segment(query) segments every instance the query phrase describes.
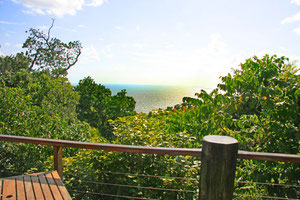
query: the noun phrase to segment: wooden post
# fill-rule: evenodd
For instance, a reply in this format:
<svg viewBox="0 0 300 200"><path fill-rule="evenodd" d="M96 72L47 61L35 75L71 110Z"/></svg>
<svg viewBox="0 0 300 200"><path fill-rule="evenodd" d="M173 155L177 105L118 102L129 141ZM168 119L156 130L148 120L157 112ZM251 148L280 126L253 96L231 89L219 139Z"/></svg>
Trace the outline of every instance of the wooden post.
<svg viewBox="0 0 300 200"><path fill-rule="evenodd" d="M63 172L62 159L62 147L58 146L53 146L54 162L54 170L56 170L61 178L62 180L63 176Z"/></svg>
<svg viewBox="0 0 300 200"><path fill-rule="evenodd" d="M225 136L218 136L213 135L209 136L206 136L203 138L202 151L201 167L200 176L200 183L199 200L230 200L233 198L234 182L235 173L237 157L238 153L238 141L233 138Z"/></svg>

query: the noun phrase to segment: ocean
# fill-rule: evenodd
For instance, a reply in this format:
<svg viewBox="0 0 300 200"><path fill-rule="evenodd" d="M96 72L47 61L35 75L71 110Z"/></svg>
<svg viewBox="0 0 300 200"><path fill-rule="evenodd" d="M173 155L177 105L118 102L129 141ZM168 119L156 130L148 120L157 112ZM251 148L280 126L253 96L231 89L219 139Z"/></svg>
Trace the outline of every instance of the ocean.
<svg viewBox="0 0 300 200"><path fill-rule="evenodd" d="M127 96L131 96L135 99L136 103L136 111L139 112L147 113L152 110L162 108L160 109L165 109L169 106L174 106L174 105L182 103L182 97L196 97L193 95L197 92L200 92L201 89L212 90L208 88L184 87L182 86L178 87L174 86L169 86L147 85L134 85L112 84L103 84L108 88L115 94L125 88L127 92Z"/></svg>

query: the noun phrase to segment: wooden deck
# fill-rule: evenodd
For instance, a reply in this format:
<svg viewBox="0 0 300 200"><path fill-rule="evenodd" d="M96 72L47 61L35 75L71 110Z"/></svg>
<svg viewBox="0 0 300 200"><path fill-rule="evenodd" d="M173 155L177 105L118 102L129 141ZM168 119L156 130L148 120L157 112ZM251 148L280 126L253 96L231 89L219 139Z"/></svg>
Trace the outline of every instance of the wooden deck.
<svg viewBox="0 0 300 200"><path fill-rule="evenodd" d="M27 175L23 175L11 177L3 178L0 179L0 200L71 200L70 196L58 174L57 171L52 171L48 172L45 172Z"/></svg>

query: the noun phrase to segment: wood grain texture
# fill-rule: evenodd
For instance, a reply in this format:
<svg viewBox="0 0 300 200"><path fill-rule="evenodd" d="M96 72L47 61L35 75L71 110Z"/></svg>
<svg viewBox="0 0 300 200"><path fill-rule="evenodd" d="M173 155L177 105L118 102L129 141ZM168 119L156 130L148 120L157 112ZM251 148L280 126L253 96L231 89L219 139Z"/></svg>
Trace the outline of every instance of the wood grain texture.
<svg viewBox="0 0 300 200"><path fill-rule="evenodd" d="M44 194L45 200L53 200L53 198L50 188L44 175L45 174L40 174L39 176L38 174L39 181Z"/></svg>
<svg viewBox="0 0 300 200"><path fill-rule="evenodd" d="M61 178L62 180L63 176L63 172L62 157L62 147L58 146L53 146L54 162L54 170L56 170Z"/></svg>
<svg viewBox="0 0 300 200"><path fill-rule="evenodd" d="M31 179L29 175L25 175L24 178L24 185L26 194L26 198L29 199L35 199L34 195L33 190Z"/></svg>
<svg viewBox="0 0 300 200"><path fill-rule="evenodd" d="M45 177L47 180L48 184L50 188L54 199L57 200L63 200L61 196L60 192L57 186L55 181L54 181L51 173L47 173L46 175L45 173Z"/></svg>
<svg viewBox="0 0 300 200"><path fill-rule="evenodd" d="M1 178L0 180L0 200L2 200L2 184L3 180Z"/></svg>
<svg viewBox="0 0 300 200"><path fill-rule="evenodd" d="M60 177L57 172L58 171L53 171L52 174L53 178L56 183L56 184L59 189L64 200L70 200L72 199L70 195L64 185Z"/></svg>
<svg viewBox="0 0 300 200"><path fill-rule="evenodd" d="M16 186L15 178L6 178L4 179L3 180L3 193L2 200L16 200L16 189L15 184Z"/></svg>
<svg viewBox="0 0 300 200"><path fill-rule="evenodd" d="M204 200L231 200L233 197L234 185L234 181L238 149L238 141L232 138L225 136L205 136L203 139L203 152L201 162L200 184L199 195L199 199Z"/></svg>
<svg viewBox="0 0 300 200"><path fill-rule="evenodd" d="M2 194L1 186L3 186L3 197L0 195L0 199L1 200L43 200L71 200L71 197L65 187L57 171L51 171L49 172L43 172L27 175L23 175L4 178L0 179L0 193Z"/></svg>
<svg viewBox="0 0 300 200"><path fill-rule="evenodd" d="M16 178L17 196L17 200L21 200L26 199L25 192L24 181L23 176L19 176L17 177Z"/></svg>
<svg viewBox="0 0 300 200"><path fill-rule="evenodd" d="M27 137L20 136L4 135L0 135L0 141L6 141L22 143L38 144L43 145L54 146L67 147L87 149L103 150L110 151L128 152L133 153L138 153L157 154L164 155L162 154L173 155L182 155L197 156L201 156L201 149L174 148L155 147L141 146L127 145L107 144L95 143L83 142L64 140L59 140L39 138Z"/></svg>
<svg viewBox="0 0 300 200"><path fill-rule="evenodd" d="M40 138L26 137L20 136L4 135L0 135L0 141L5 141L21 143L39 144L42 145L55 146L66 147L88 149L100 150L113 151L126 152L137 153L158 154L162 155L166 154L167 155L173 155L194 156L198 157L202 155L202 149L177 148L152 147L141 146L125 145L109 144L93 143L83 142L64 140L59 140ZM300 163L300 155L286 154L272 153L256 152L242 151L238 151L238 158L243 159L257 160L274 161L289 162L296 163Z"/></svg>
<svg viewBox="0 0 300 200"><path fill-rule="evenodd" d="M38 178L37 175L30 175L32 181L33 191L34 189L35 198L38 200L44 200L44 198L41 186Z"/></svg>

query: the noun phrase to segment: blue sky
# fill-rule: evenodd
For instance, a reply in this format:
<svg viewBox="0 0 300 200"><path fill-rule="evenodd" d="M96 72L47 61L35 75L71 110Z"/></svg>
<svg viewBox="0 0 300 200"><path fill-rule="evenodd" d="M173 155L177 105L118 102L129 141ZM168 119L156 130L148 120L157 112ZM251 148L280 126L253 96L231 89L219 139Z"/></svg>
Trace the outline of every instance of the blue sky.
<svg viewBox="0 0 300 200"><path fill-rule="evenodd" d="M51 18L55 18L55 23L51 35L66 42L77 40L82 41L83 51L78 63L69 72L68 78L73 84L86 76L90 76L100 83L176 85L188 85L200 87L215 87L218 82L220 76L225 75L247 58L256 55L260 57L267 53L286 56L295 61L300 60L300 0L214 0L208 1L196 0L59 0L0 0L0 55L9 55L21 51L22 44L28 36L25 31L31 28L47 29L51 23Z"/></svg>

